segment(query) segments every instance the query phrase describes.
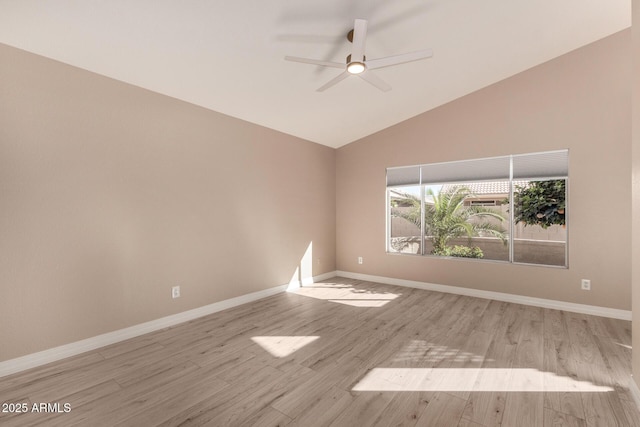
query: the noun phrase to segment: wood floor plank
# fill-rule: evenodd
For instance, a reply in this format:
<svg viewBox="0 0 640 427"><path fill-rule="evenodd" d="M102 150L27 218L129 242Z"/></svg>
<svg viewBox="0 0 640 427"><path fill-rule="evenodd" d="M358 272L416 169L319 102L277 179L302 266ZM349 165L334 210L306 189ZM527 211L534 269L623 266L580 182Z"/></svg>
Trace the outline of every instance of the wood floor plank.
<svg viewBox="0 0 640 427"><path fill-rule="evenodd" d="M58 401L69 403L72 411L77 410L85 405L94 402L100 402L109 396L116 395L124 390L115 380L109 380L104 383L93 386L84 390L77 392L72 395L56 399L42 400L47 402Z"/></svg>
<svg viewBox="0 0 640 427"><path fill-rule="evenodd" d="M542 393L538 392L514 392L508 394L505 403L505 411L503 416L502 423L509 426L534 427L542 425L544 417L544 402Z"/></svg>
<svg viewBox="0 0 640 427"><path fill-rule="evenodd" d="M36 414L30 412L33 402L26 397L19 398L14 398L10 400L1 400L1 403L14 404L14 409L8 408L4 411L0 412L0 425L5 426L22 426L35 425L42 417ZM19 405L20 409L19 410L15 409L15 405Z"/></svg>
<svg viewBox="0 0 640 427"><path fill-rule="evenodd" d="M345 410L341 412L339 416L328 425L334 427L357 426L369 426L373 424L391 401L396 394L395 392L381 392L373 391L360 393Z"/></svg>
<svg viewBox="0 0 640 427"><path fill-rule="evenodd" d="M461 418L460 422L458 423L457 427L486 427L483 425L467 419L465 418Z"/></svg>
<svg viewBox="0 0 640 427"><path fill-rule="evenodd" d="M437 392L429 403L418 420L417 425L421 426L436 427L444 427L457 426L462 417L466 401L457 397L441 392Z"/></svg>
<svg viewBox="0 0 640 427"><path fill-rule="evenodd" d="M228 387L210 399L193 404L191 407L182 411L169 414L170 418L159 424L159 426L194 425L204 425L208 423L219 414L234 406L238 401L242 399L253 390L267 385L281 377L282 372L269 366L266 366L246 376L241 382L233 383L235 387Z"/></svg>
<svg viewBox="0 0 640 427"><path fill-rule="evenodd" d="M631 355L631 350L619 345L617 338L609 339L603 336L594 336L594 339L606 368L606 372L609 381L608 384L614 387L621 397L630 400L634 399L628 391L629 383L632 380L628 373L631 369L630 361Z"/></svg>
<svg viewBox="0 0 640 427"><path fill-rule="evenodd" d="M401 426L408 427L417 425L419 419L429 403L434 398L435 392L404 392L396 394L379 416L373 425L379 427L392 425L393 426Z"/></svg>
<svg viewBox="0 0 640 427"><path fill-rule="evenodd" d="M572 356L576 361L576 368L580 376L591 381L601 381L606 368L604 361L593 336L589 328L586 315L572 313L568 313L568 322L571 332L569 336L569 340L572 352Z"/></svg>
<svg viewBox="0 0 640 427"><path fill-rule="evenodd" d="M543 321L544 325L544 338L546 339L558 341L568 341L569 338L565 312L558 310L544 309L544 317Z"/></svg>
<svg viewBox="0 0 640 427"><path fill-rule="evenodd" d="M376 336L374 332L384 324L384 321L374 320L364 324L357 328L350 329L347 333L338 335L334 341L317 352L307 359L302 361L301 364L312 369L320 369L324 366L329 366L333 364L336 359L342 356L348 351L363 340L371 342Z"/></svg>
<svg viewBox="0 0 640 427"><path fill-rule="evenodd" d="M143 383L153 383L157 379L163 379L168 377L172 377L176 375L182 375L197 370L199 366L188 360L183 360L183 358L168 358L163 360L159 360L152 362L147 365L135 370L125 370L116 374L112 377L121 387L126 388L133 385Z"/></svg>
<svg viewBox="0 0 640 427"><path fill-rule="evenodd" d="M311 402L301 414L292 421L291 425L298 427L304 427L323 424L327 425L337 418L343 411L350 406L355 398L353 394L336 387L332 387L329 391L318 399Z"/></svg>
<svg viewBox="0 0 640 427"><path fill-rule="evenodd" d="M581 393L587 426L592 427L631 427L632 425L628 419L623 406L615 393Z"/></svg>
<svg viewBox="0 0 640 427"><path fill-rule="evenodd" d="M544 427L586 427L587 425L584 419L579 418L553 410L554 409L545 408L544 413Z"/></svg>
<svg viewBox="0 0 640 427"><path fill-rule="evenodd" d="M247 422L255 417L261 412L272 406L272 403L282 396L288 391L295 388L306 380L315 373L308 368L300 366L298 371L283 372L277 377L261 386L253 388L244 395L234 400L233 404L223 410L216 411L215 416L208 420L206 424L223 426L240 425ZM193 425L201 425L197 423Z"/></svg>
<svg viewBox="0 0 640 427"><path fill-rule="evenodd" d="M334 383L338 381L329 379L325 374L317 373L298 386L288 391L281 397L271 404L273 408L293 419L299 417L319 400L334 387Z"/></svg>
<svg viewBox="0 0 640 427"><path fill-rule="evenodd" d="M507 392L494 390L495 391L478 391L470 393L463 415L463 416L469 420L488 427L497 426L501 425L505 407ZM494 370L501 369L510 369L515 355L516 345L505 344L500 341L493 341L487 350L482 366L483 370L479 374L478 381L486 382L493 381L497 383L505 379L494 374Z"/></svg>
<svg viewBox="0 0 640 427"><path fill-rule="evenodd" d="M240 423L240 427L283 427L288 425L292 422L291 418L276 410L270 407L267 407L261 411L251 418L241 424Z"/></svg>
<svg viewBox="0 0 640 427"><path fill-rule="evenodd" d="M134 385L96 401L91 402L69 413L68 417L61 419L61 425L88 425L92 423L106 425L116 425L164 403L174 395L176 389L181 390L181 394L188 394L193 397L197 396L204 390L210 389L221 390L227 387L228 383L209 375L206 368L202 368L183 374L178 372L172 381L164 377L153 388L147 382ZM58 425L54 423L50 425Z"/></svg>
<svg viewBox="0 0 640 427"><path fill-rule="evenodd" d="M136 337L128 340L110 345L99 349L97 353L101 355L106 359L128 353L132 351L152 345L155 341L150 337L142 338L144 337Z"/></svg>
<svg viewBox="0 0 640 427"><path fill-rule="evenodd" d="M465 372L466 381L476 381L480 373L480 368L484 362L488 348L491 343L491 335L484 332L474 332L464 343L460 348L458 353L451 367ZM468 401L472 389L453 391L449 393Z"/></svg>
<svg viewBox="0 0 640 427"><path fill-rule="evenodd" d="M87 388L70 395L62 397L59 394L55 397L50 397L36 396L32 402L61 402L69 404L71 410L77 410L83 406L91 402L97 401L110 395L121 391L122 387L113 380L109 380L105 382L94 386L87 387ZM55 418L63 418L67 415L63 413L56 413L46 414L38 413L36 414L29 414L33 420L32 425L50 425Z"/></svg>
<svg viewBox="0 0 640 427"><path fill-rule="evenodd" d="M146 404L144 408L139 408L128 417L116 423L115 420L109 417L110 425L123 427L127 426L136 427L146 425L157 425L170 418L171 414L181 412L188 409L198 402L207 400L229 387L229 384L221 380L214 378L210 378L202 381L196 381L189 383L187 387L183 387L180 393L168 393L162 398L155 399Z"/></svg>
<svg viewBox="0 0 640 427"><path fill-rule="evenodd" d="M48 400L50 395L54 395L62 390L67 394L72 394L101 383L108 379L113 379L116 373L131 372L162 356L160 352L164 347L154 343L121 355L106 360L99 354L93 363L87 364L83 363L79 368L74 369L70 368L64 369L59 372L48 374L37 380L30 381L19 389L29 396L39 396Z"/></svg>
<svg viewBox="0 0 640 427"><path fill-rule="evenodd" d="M543 370L544 357L543 334L543 323L535 320L525 320L522 325L520 337L517 344L516 351L512 365L513 368L533 368Z"/></svg>
<svg viewBox="0 0 640 427"><path fill-rule="evenodd" d="M577 379L577 375L576 370L571 359L567 357L566 351L569 347L568 342L562 341L557 341L550 338L544 340L544 371L555 374L557 376L567 378ZM580 419L585 419L585 414L580 393L567 391L550 391L549 387L545 387L544 398L544 408L551 409L556 412L568 414Z"/></svg>
<svg viewBox="0 0 640 427"><path fill-rule="evenodd" d="M628 389L631 370L631 322L430 291L377 284L360 280L335 278L292 292L279 294L47 365L0 379L0 402L48 403L71 403L71 413L0 414L1 426L148 425L331 426L464 426L468 427L513 426L640 426L640 414Z"/></svg>
<svg viewBox="0 0 640 427"><path fill-rule="evenodd" d="M630 338L630 329L628 323L624 321L597 316L586 316L587 324L593 335L609 338L614 342L621 343L627 345L631 345L630 341L627 340Z"/></svg>
<svg viewBox="0 0 640 427"><path fill-rule="evenodd" d="M46 381L52 381L54 382L68 374L74 374L77 370L87 366L93 366L105 360L98 352L90 352L66 359L5 377L0 380L0 396L6 399L10 399L12 391L19 395L31 387L36 388Z"/></svg>
<svg viewBox="0 0 640 427"><path fill-rule="evenodd" d="M497 328L493 333L494 339L505 344L511 344L516 345L519 341L523 324L525 320L520 314L516 304L509 304L506 309Z"/></svg>
<svg viewBox="0 0 640 427"><path fill-rule="evenodd" d="M502 421L505 425L538 426L543 423L544 411L544 377L535 374L543 371L544 358L543 335L543 322L525 317L520 327L520 334L511 368L511 375L509 379L509 390L514 390L506 397L505 410Z"/></svg>
<svg viewBox="0 0 640 427"><path fill-rule="evenodd" d="M640 426L640 413L636 404L634 401L625 400L623 399L619 399L623 407L626 418L630 426Z"/></svg>

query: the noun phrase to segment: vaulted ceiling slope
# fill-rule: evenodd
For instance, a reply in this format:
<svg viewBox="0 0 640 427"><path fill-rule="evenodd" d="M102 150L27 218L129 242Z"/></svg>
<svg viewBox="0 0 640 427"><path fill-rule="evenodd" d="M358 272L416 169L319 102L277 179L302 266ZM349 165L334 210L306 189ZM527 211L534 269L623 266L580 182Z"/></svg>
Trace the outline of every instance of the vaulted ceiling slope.
<svg viewBox="0 0 640 427"><path fill-rule="evenodd" d="M0 42L292 135L332 147L341 146L631 26L631 0L354 0L268 0L229 1L215 0L122 0L96 1L0 0ZM368 19L367 60L429 48L435 52L432 59L376 70L376 74L392 86L391 92L381 92L360 78L349 78L323 93L315 91L342 71L285 61L287 55L342 62L351 50L345 36L357 18Z"/></svg>

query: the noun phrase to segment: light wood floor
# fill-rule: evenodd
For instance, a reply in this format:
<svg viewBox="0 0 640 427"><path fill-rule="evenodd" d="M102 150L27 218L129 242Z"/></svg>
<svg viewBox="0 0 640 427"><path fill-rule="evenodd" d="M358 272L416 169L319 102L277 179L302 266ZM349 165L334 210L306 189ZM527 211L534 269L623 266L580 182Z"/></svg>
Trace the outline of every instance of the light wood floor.
<svg viewBox="0 0 640 427"><path fill-rule="evenodd" d="M640 426L640 416L627 387L630 376L631 342L630 322L453 295L337 278L290 293L285 293L29 371L0 379L0 402L19 403L59 402L72 405L69 413L0 414L1 426L111 426L200 425L223 426L481 426Z"/></svg>

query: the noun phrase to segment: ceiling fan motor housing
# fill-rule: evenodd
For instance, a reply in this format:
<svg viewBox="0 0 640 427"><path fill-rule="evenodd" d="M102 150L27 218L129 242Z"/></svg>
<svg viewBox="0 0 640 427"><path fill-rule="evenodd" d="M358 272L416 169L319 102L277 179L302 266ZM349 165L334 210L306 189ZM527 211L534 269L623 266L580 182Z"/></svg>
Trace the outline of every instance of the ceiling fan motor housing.
<svg viewBox="0 0 640 427"><path fill-rule="evenodd" d="M363 56L363 58L362 62L358 61L353 61L353 63L351 59L353 55L349 54L346 59L347 69L348 72L352 74L359 74L365 71L366 67L365 63L366 61L366 56Z"/></svg>

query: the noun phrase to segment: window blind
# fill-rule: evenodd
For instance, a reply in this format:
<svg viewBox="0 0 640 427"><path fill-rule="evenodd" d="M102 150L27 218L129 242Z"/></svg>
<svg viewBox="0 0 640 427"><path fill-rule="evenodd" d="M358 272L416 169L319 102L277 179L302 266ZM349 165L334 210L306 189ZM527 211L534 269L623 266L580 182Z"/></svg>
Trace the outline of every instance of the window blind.
<svg viewBox="0 0 640 427"><path fill-rule="evenodd" d="M415 166L387 168L387 187L408 186L412 185L483 181L508 180L510 175L510 165L513 161L513 179L563 178L568 176L568 150L545 152L458 161L427 164Z"/></svg>
<svg viewBox="0 0 640 427"><path fill-rule="evenodd" d="M519 179L557 178L564 178L568 176L568 150L562 150L558 151L546 152L511 156L513 157L513 179Z"/></svg>
<svg viewBox="0 0 640 427"><path fill-rule="evenodd" d="M509 179L509 170L510 160L509 156L500 157L459 161L441 163L427 164L421 166L423 184L436 184L460 182L481 181L500 180Z"/></svg>
<svg viewBox="0 0 640 427"><path fill-rule="evenodd" d="M407 186L414 185L420 185L420 166L410 166L406 167L387 168L387 187Z"/></svg>

